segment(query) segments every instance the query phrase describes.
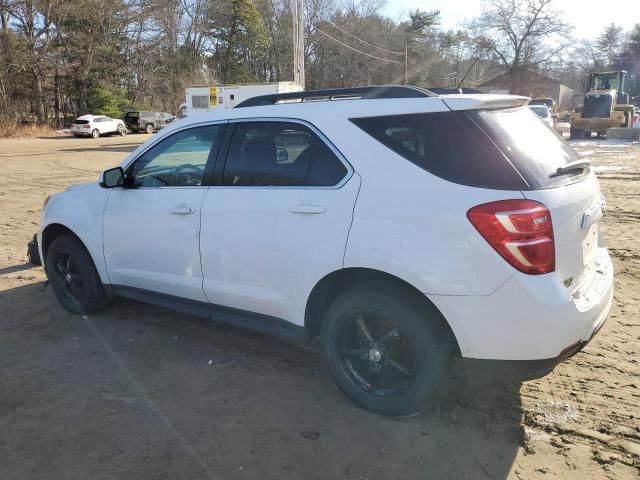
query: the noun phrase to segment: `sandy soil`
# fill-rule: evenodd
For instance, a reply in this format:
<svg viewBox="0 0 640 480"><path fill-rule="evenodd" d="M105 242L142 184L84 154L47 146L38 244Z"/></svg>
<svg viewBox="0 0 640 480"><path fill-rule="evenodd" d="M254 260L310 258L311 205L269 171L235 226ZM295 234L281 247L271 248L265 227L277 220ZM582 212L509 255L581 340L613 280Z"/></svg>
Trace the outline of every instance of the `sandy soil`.
<svg viewBox="0 0 640 480"><path fill-rule="evenodd" d="M615 304L607 325L589 346L545 378L519 386L476 388L446 399L431 412L403 421L382 418L355 407L335 388L318 355L253 333L218 326L189 316L122 300L101 314L85 319L65 313L44 283L43 270L25 264L25 245L36 229L44 196L78 182L94 180L101 169L115 164L146 135L94 140L67 138L0 141L0 479L134 478L139 479L395 479L567 479L638 478L640 467L640 183L640 146L592 141L576 143L576 148L596 163L610 209L601 224L617 268Z"/></svg>

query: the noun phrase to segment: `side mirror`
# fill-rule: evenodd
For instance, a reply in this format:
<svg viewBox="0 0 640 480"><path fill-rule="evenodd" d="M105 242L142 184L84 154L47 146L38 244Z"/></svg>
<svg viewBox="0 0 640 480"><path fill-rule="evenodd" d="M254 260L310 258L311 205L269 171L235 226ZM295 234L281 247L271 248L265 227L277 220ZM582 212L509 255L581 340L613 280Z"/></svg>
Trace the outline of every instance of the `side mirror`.
<svg viewBox="0 0 640 480"><path fill-rule="evenodd" d="M122 168L120 166L102 172L100 177L99 184L102 188L112 188L122 186L124 181L124 173Z"/></svg>

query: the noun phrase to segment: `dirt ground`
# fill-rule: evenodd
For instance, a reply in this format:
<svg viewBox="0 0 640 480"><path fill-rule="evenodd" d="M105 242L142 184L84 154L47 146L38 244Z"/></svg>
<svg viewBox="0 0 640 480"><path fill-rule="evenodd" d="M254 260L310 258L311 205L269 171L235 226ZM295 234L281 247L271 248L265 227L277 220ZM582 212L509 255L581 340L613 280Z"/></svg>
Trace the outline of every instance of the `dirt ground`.
<svg viewBox="0 0 640 480"><path fill-rule="evenodd" d="M608 322L591 344L581 353L561 365L548 377L519 386L476 388L446 399L432 411L407 420L390 420L359 409L337 390L317 354L256 334L217 325L193 317L121 299L101 314L86 319L66 313L55 299L41 269L26 264L25 245L37 228L44 197L77 182L94 180L100 170L116 164L146 136L134 135L95 140L68 138L0 141L0 479L340 479L373 480L400 479L638 479L640 462L640 145L592 140L575 143L576 148L595 163L609 205L601 225L616 266L615 303Z"/></svg>

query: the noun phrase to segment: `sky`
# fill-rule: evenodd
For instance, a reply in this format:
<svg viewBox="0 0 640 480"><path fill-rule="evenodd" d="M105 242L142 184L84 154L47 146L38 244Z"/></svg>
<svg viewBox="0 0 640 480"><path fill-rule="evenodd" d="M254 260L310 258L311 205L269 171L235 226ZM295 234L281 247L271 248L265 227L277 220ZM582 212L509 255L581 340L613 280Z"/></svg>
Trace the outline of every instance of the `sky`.
<svg viewBox="0 0 640 480"><path fill-rule="evenodd" d="M575 25L574 35L578 38L592 39L598 36L605 27L612 22L624 27L625 30L630 30L635 23L640 23L640 0L617 0L606 2L599 0L554 0L552 4L555 10L563 11L564 20ZM454 28L460 23L480 13L480 0L387 0L387 4L383 12L395 19L401 16L405 16L408 11L417 8L424 10L441 10L441 24L445 29Z"/></svg>

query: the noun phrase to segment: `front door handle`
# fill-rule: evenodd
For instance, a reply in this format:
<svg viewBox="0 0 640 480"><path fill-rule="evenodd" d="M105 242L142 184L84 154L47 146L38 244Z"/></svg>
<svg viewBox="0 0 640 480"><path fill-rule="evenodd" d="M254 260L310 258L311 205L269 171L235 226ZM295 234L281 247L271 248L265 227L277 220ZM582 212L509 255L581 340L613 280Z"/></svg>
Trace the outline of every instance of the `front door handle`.
<svg viewBox="0 0 640 480"><path fill-rule="evenodd" d="M290 213L311 215L316 214L321 214L326 212L326 208L324 206L305 204L299 204L301 205L296 205L289 208Z"/></svg>
<svg viewBox="0 0 640 480"><path fill-rule="evenodd" d="M184 215L193 214L195 211L195 209L191 207L185 207L181 206L179 207L175 207L169 210L171 214Z"/></svg>

